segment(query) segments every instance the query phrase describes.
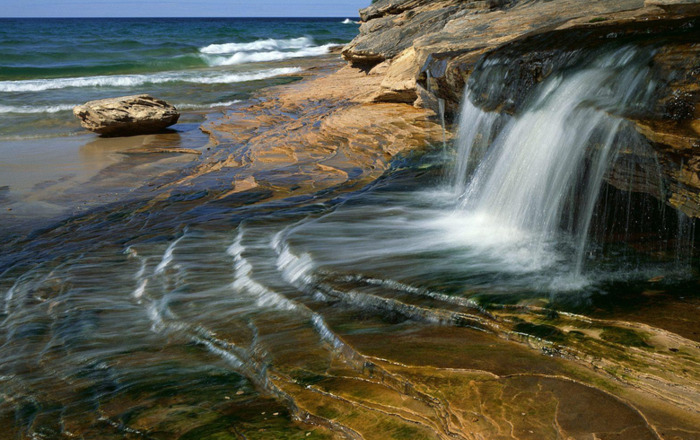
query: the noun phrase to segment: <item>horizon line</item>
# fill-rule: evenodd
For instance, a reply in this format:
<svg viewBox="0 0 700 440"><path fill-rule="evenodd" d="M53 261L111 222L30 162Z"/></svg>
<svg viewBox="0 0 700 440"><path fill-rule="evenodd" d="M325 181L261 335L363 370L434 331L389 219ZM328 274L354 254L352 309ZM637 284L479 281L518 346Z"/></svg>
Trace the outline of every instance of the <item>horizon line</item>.
<svg viewBox="0 0 700 440"><path fill-rule="evenodd" d="M140 18L147 19L170 18L200 18L219 19L242 18L286 19L295 18L360 18L359 16L345 15L339 16L121 16L117 17L103 16L20 16L0 17L0 19L81 19L95 18L106 19L127 19Z"/></svg>

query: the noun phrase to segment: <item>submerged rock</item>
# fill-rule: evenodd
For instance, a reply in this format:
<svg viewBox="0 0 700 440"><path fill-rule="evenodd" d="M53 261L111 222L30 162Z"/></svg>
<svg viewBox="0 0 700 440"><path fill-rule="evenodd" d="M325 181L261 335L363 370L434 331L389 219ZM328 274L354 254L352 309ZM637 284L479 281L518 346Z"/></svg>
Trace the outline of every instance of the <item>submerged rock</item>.
<svg viewBox="0 0 700 440"><path fill-rule="evenodd" d="M176 108L164 101L149 95L144 94L91 101L83 105L76 106L73 111L76 117L80 118L82 127L105 136L120 136L160 132L178 121L180 115Z"/></svg>

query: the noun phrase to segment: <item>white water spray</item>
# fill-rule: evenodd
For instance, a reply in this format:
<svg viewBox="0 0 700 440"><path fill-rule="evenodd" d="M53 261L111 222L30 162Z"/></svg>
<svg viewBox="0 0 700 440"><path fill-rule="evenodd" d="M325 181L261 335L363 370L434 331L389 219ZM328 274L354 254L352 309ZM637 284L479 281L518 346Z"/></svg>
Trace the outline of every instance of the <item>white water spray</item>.
<svg viewBox="0 0 700 440"><path fill-rule="evenodd" d="M507 239L524 244L534 259L550 252L557 243L563 215L567 211L576 213L571 231L574 235L575 261L572 267L574 274L580 274L591 219L606 170L619 149L618 133L624 120L616 115L649 101L654 87L649 70L640 60L636 50L627 48L610 54L574 73L556 75L546 80L532 94L524 109L499 131L497 125L498 117L480 110L472 103L467 92L460 122L460 154L454 171L454 189L460 196L462 210L501 231Z"/></svg>

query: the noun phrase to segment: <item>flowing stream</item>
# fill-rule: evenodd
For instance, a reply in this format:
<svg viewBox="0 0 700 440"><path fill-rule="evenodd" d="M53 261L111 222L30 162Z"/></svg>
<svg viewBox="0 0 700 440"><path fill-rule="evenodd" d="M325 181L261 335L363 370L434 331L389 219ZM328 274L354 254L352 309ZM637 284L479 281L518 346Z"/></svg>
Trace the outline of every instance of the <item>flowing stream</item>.
<svg viewBox="0 0 700 440"><path fill-rule="evenodd" d="M625 48L600 58L584 68L553 75L532 91L521 112L508 116L481 111L467 94L461 116L457 158L450 168L443 150L398 159L384 178L357 192L338 192L234 208L195 199L143 217L138 206L128 205L62 225L2 257L0 332L0 423L16 436L47 438L79 432L98 433L104 438L122 438L125 434L147 437L160 429L174 430L185 417L221 417L220 402L236 402L242 408L257 408L246 424L265 423L273 410L286 415L290 397L280 384L295 374L321 374L340 353L351 364L362 357L338 335L374 331L388 339L394 330L417 325L461 325L489 329L489 315L479 303L492 296L537 296L582 299L615 283L667 275L670 284L691 274L686 260L679 261L671 244L660 241L656 248L672 256L627 266L625 256L638 254L628 250L590 260L597 243L588 242L607 169L629 141L622 114L646 104L655 87L645 63L648 54ZM145 431L134 420L162 421ZM476 76L472 88L490 79Z"/></svg>

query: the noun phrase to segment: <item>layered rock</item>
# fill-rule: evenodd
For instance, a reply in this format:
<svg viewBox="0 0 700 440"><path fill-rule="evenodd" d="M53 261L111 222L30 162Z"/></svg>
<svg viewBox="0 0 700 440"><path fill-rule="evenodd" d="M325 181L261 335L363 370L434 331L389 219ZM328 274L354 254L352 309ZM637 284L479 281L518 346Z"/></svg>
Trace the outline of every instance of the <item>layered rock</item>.
<svg viewBox="0 0 700 440"><path fill-rule="evenodd" d="M73 113L80 119L82 127L105 136L119 136L152 133L157 133L174 124L178 121L180 115L175 107L162 100L144 94L92 101L74 108Z"/></svg>
<svg viewBox="0 0 700 440"><path fill-rule="evenodd" d="M430 143L442 142L442 128L434 119L432 111L394 102L372 104L372 96L385 78L379 74L369 74L344 66L342 60L330 59L322 60L323 66L300 73L307 80L290 86L273 87L260 92L260 98L240 103L229 108L225 115L201 126L217 147L188 175L173 185L186 184L191 187L204 186L209 193L222 200L253 187L267 198L281 198L300 193L315 193L328 188L355 188L375 180L385 172L394 157L402 151L418 149ZM230 182L233 175L233 182L220 189L218 181Z"/></svg>
<svg viewBox="0 0 700 440"><path fill-rule="evenodd" d="M359 36L343 49L343 57L353 65L385 76L384 80L372 96L374 102L408 102L437 109L437 97L445 100L448 114L457 114L467 81L480 63L501 64L501 73L508 76L506 86L477 91L477 104L489 110L516 112L529 90L556 71L585 63L590 53L611 45L627 44L653 46L657 53L652 62L658 80L657 101L646 114L629 116L641 134L647 138L659 156L666 192L653 194L689 215L700 218L700 166L697 152L700 147L699 88L700 68L697 43L700 12L700 0L592 0L583 6L576 0L528 1L520 0L381 0L361 11L362 24ZM635 191L647 191L641 187L635 187Z"/></svg>

